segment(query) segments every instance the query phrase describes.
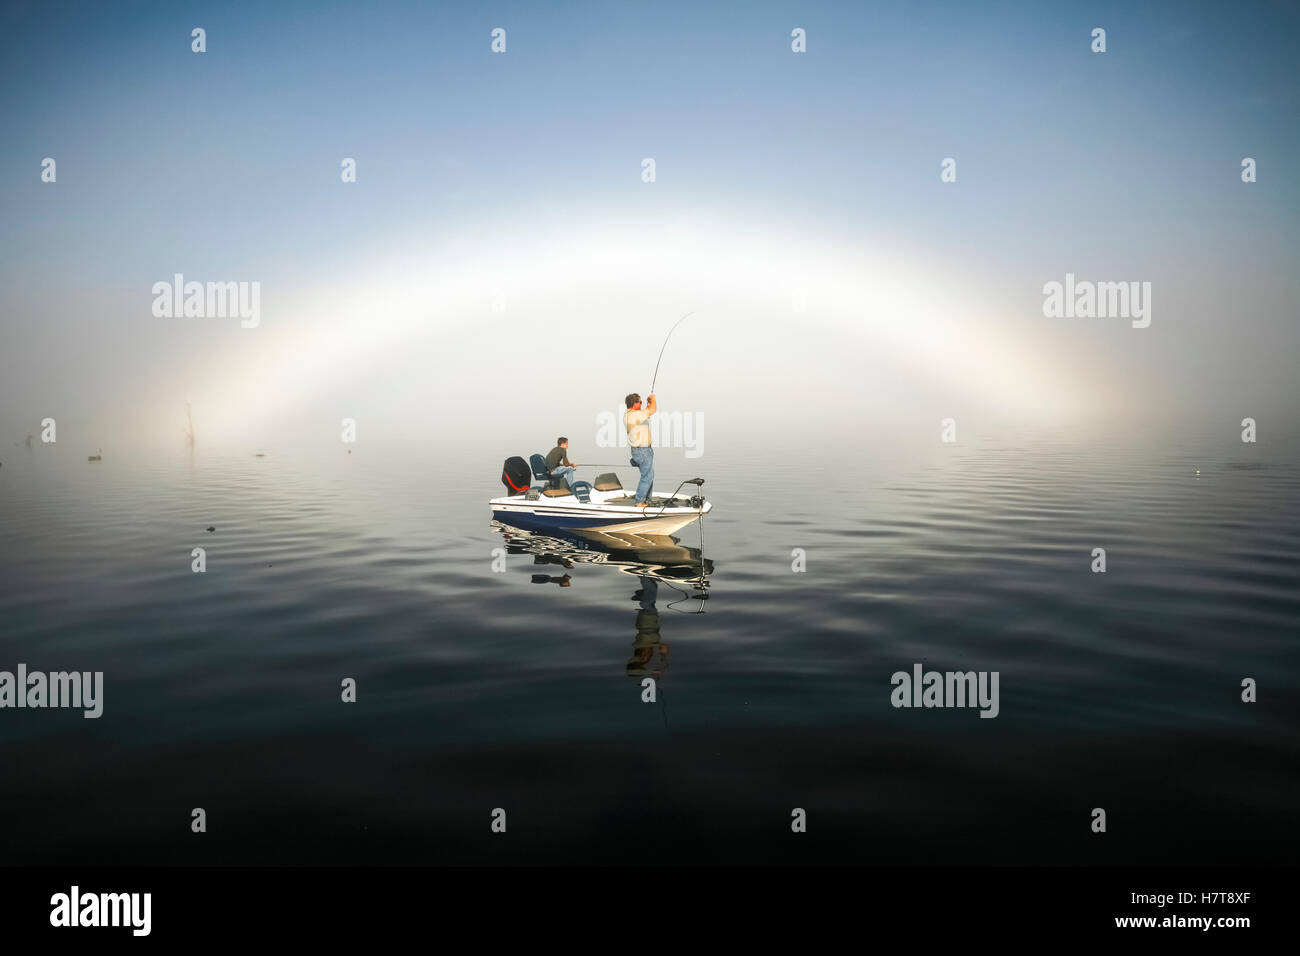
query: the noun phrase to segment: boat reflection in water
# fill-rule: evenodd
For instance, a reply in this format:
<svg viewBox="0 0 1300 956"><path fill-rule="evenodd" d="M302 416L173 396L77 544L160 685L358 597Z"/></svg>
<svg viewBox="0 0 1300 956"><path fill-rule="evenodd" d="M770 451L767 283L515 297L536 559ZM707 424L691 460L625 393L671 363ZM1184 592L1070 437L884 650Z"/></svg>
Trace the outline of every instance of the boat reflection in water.
<svg viewBox="0 0 1300 956"><path fill-rule="evenodd" d="M677 537L663 534L639 534L629 531L572 530L561 533L540 534L493 520L492 527L507 540L507 554L531 555L540 572L532 576L533 583L570 587L578 566L607 567L636 578L638 585L631 598L638 603L632 654L626 672L632 678L660 677L668 666L669 648L661 636L659 601L665 600L664 609L682 613L703 613L714 564L697 548L683 546ZM554 567L560 574L548 573Z"/></svg>

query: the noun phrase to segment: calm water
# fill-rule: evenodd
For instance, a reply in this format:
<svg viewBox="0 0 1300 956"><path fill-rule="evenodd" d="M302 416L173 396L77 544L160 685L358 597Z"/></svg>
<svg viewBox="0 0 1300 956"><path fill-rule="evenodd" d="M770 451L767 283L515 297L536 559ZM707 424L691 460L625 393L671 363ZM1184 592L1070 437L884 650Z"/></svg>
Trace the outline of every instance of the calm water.
<svg viewBox="0 0 1300 956"><path fill-rule="evenodd" d="M104 717L91 721L70 710L0 710L0 863L362 863L624 862L1135 863L1292 862L1297 850L1296 640L1300 623L1300 460L1292 449L1240 444L1231 430L1216 441L1006 432L920 455L811 447L786 466L720 445L689 466L665 452L658 488L693 471L706 476L714 515L677 535L687 562L708 559L706 589L653 556L612 555L602 564L535 542L507 541L490 523L501 458L534 449L458 448L464 476L389 447L322 453L106 452L92 465L80 447L10 447L0 458L0 669L104 671ZM894 709L889 676L920 661L929 669L999 671L1001 715L989 720L967 709ZM643 675L659 675L659 702L641 702ZM791 807L809 811L808 834L789 833ZM508 835L489 833L492 808L507 809ZM1242 677L1259 680L1259 703L1240 702ZM1108 833L1089 832L1091 808L1107 809ZM207 810L209 833L190 833L191 808ZM1090 573L1092 548L1107 548L1107 574ZM189 571L193 547L207 548L207 573ZM358 681L358 703L339 702L344 677ZM510 547L504 574L492 571L496 547ZM792 573L792 549L806 550L807 572Z"/></svg>

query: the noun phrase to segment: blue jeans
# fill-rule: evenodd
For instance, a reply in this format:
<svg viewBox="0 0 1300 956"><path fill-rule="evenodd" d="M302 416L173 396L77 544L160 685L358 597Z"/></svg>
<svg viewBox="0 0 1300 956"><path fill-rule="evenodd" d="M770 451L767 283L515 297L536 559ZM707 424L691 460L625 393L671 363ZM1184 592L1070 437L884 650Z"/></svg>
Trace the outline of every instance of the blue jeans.
<svg viewBox="0 0 1300 956"><path fill-rule="evenodd" d="M651 492L654 477L653 462L654 455L653 447L630 447L631 463L639 468L640 476L635 495L635 502L639 504L646 501Z"/></svg>
<svg viewBox="0 0 1300 956"><path fill-rule="evenodd" d="M571 490L575 479L576 468L572 466L565 466L561 465L551 470L551 479L558 481L563 479Z"/></svg>

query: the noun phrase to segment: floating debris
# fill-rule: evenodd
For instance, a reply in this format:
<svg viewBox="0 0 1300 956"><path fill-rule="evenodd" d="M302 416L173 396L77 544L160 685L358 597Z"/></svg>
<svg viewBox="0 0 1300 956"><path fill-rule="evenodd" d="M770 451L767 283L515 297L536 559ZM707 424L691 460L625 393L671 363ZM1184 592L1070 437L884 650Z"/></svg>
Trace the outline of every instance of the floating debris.
<svg viewBox="0 0 1300 956"><path fill-rule="evenodd" d="M205 530L208 532L215 532L215 526L210 526Z"/></svg>
<svg viewBox="0 0 1300 956"><path fill-rule="evenodd" d="M265 457L263 453L256 453L255 456L256 457L260 458Z"/></svg>

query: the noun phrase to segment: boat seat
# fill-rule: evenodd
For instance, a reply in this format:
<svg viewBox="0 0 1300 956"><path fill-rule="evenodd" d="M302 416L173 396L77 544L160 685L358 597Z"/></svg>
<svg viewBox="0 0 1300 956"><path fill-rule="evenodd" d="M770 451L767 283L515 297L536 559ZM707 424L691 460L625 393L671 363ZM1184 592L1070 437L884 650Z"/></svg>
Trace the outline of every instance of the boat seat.
<svg viewBox="0 0 1300 956"><path fill-rule="evenodd" d="M551 475L545 465L545 460L543 456L539 454L532 454L529 459L529 463L535 478L540 481L548 481Z"/></svg>
<svg viewBox="0 0 1300 956"><path fill-rule="evenodd" d="M566 482L562 479L556 479L546 467L544 456L537 454L530 455L529 463L536 480L545 482L548 490L558 490L567 495L571 493Z"/></svg>
<svg viewBox="0 0 1300 956"><path fill-rule="evenodd" d="M547 488L541 491L542 496L551 497L571 496L572 492L567 488Z"/></svg>

